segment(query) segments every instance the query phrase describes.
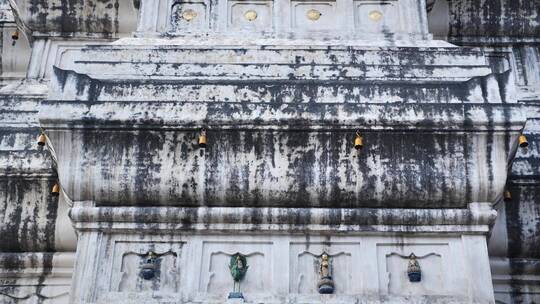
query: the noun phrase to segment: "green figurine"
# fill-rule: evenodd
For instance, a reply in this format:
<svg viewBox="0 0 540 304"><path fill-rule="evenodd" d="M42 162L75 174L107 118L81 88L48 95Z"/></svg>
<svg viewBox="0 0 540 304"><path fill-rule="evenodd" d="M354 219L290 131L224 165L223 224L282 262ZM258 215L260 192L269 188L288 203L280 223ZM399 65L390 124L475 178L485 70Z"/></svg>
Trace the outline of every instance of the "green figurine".
<svg viewBox="0 0 540 304"><path fill-rule="evenodd" d="M240 290L240 281L244 278L249 267L245 256L239 253L235 253L237 254L232 255L230 261L229 268L234 281L233 286L233 292L229 293L229 298L242 298L243 300L243 296Z"/></svg>

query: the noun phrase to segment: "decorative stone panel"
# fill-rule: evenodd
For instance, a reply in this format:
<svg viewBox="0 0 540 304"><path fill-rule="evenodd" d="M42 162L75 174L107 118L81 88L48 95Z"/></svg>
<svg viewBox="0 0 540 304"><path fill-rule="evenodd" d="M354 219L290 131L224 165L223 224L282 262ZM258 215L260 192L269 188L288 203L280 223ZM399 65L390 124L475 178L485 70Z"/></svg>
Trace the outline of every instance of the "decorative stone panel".
<svg viewBox="0 0 540 304"><path fill-rule="evenodd" d="M172 5L171 14L171 32L200 32L209 28L208 11L209 13L209 5L208 1L200 1L195 0L191 1L182 1L176 2Z"/></svg>
<svg viewBox="0 0 540 304"><path fill-rule="evenodd" d="M452 246L448 243L427 243L413 244L409 243L393 244L389 244L381 243L377 245L377 249L379 273L379 284L381 294L387 294L405 296L410 296L426 294L435 294L443 296L456 295L466 295L466 292L457 287L459 273L463 266L463 261L457 256L451 253L455 246L460 246L459 239L453 240L451 238ZM421 275L422 277L420 282L410 282L407 276L407 268L410 254L416 255L421 268Z"/></svg>
<svg viewBox="0 0 540 304"><path fill-rule="evenodd" d="M321 253L326 253L330 256L331 264L332 278L335 283L335 294L353 294L358 293L361 289L361 281L360 270L355 262L359 257L360 243L348 243L334 242L330 243L302 242L292 242L290 245L290 275L289 292L295 294L318 294L317 284L320 279L318 266Z"/></svg>
<svg viewBox="0 0 540 304"><path fill-rule="evenodd" d="M427 18L424 5L421 0L240 0L143 0L137 35L155 36L165 32L170 35L188 37L196 35L196 42L209 37L220 39L232 39L236 42L245 40L247 44L259 43L261 39L269 38L286 39L309 39L309 41L320 41L340 39L363 39L388 45L397 40L418 43L429 43L431 37L427 29Z"/></svg>
<svg viewBox="0 0 540 304"><path fill-rule="evenodd" d="M271 32L273 31L274 5L274 1L242 0L230 0L228 3L228 18L227 23L228 27L235 30L248 31L258 31Z"/></svg>
<svg viewBox="0 0 540 304"><path fill-rule="evenodd" d="M337 29L340 24L338 6L338 1L303 1L293 0L291 3L292 28L311 31L317 31L333 29Z"/></svg>
<svg viewBox="0 0 540 304"><path fill-rule="evenodd" d="M179 292L178 288L181 284L179 272L179 260L178 256L181 251L181 243L162 243L140 242L115 242L115 257L111 282L111 291L126 292L149 292L153 291L169 293ZM141 276L141 267L151 251L156 255L156 274L152 279L146 280Z"/></svg>
<svg viewBox="0 0 540 304"><path fill-rule="evenodd" d="M228 266L230 257L239 252L247 258L248 270L244 279L241 284L241 291L248 293L261 293L272 288L272 263L271 261L273 244L271 242L229 241L225 242L219 241L203 241L201 271L201 280L199 286L199 291L205 293L216 295L225 295L231 291L232 281Z"/></svg>
<svg viewBox="0 0 540 304"><path fill-rule="evenodd" d="M397 0L381 1L358 0L354 2L355 24L356 31L359 31L371 33L395 33L402 30L401 25L401 12L399 4Z"/></svg>
<svg viewBox="0 0 540 304"><path fill-rule="evenodd" d="M159 218L151 212L142 212L134 222L130 212L140 208L101 207L87 209L78 205L71 214L80 233L72 299L71 303L108 303L120 300L125 303L224 303L234 286L229 265L231 257L238 253L245 256L248 270L238 286L247 303L326 303L327 298L319 294L318 285L321 278L320 258L324 252L329 257L331 277L335 288L331 297L338 303L354 303L361 299L375 303L407 303L427 299L433 303L487 303L494 294L488 295L491 284L484 233L490 220L491 209L475 209L481 206L470 206L476 215L446 215L437 220L439 211L431 209L433 225L403 225L407 219L391 221L391 215L379 215L372 225L358 227L346 224L347 234L330 219L319 221L315 212L301 229L295 230L297 221L307 221L300 216L283 217L267 211L260 211L269 217L256 225L243 224L238 208L205 208L197 212L175 208L163 208ZM144 280L139 276L141 260L151 250L160 258L156 279ZM417 254L422 273L422 282L412 283L407 276L408 258L411 253ZM459 225L467 218L478 225ZM374 227L387 233L373 233ZM407 212L403 209L395 209L396 214ZM436 225L443 218L447 225ZM191 219L182 218L188 214L195 216ZM362 217L372 212L364 210ZM243 214L249 214L250 209L245 209Z"/></svg>

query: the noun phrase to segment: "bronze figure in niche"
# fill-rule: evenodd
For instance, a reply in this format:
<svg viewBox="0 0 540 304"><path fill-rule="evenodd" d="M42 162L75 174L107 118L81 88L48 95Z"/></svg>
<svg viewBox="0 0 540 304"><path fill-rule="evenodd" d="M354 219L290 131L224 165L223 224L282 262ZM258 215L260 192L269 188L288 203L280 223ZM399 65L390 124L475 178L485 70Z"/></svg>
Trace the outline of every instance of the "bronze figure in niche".
<svg viewBox="0 0 540 304"><path fill-rule="evenodd" d="M421 282L421 270L420 265L414 253L410 253L412 254L409 257L408 267L407 268L407 272L409 279L410 282Z"/></svg>
<svg viewBox="0 0 540 304"><path fill-rule="evenodd" d="M145 280L149 280L153 279L156 275L157 266L157 258L156 254L152 251L149 251L144 262L143 264L142 262L140 274L143 279Z"/></svg>

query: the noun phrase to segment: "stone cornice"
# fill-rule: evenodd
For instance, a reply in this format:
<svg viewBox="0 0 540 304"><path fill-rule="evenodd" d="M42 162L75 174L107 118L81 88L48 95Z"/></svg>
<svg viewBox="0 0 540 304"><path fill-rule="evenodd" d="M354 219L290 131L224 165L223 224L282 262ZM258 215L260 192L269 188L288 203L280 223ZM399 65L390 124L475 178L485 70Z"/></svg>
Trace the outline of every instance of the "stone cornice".
<svg viewBox="0 0 540 304"><path fill-rule="evenodd" d="M122 129L197 130L202 126L224 130L294 130L317 131L344 130L359 128L368 130L419 131L468 131L472 132L493 131L508 131L519 132L523 127L525 119L521 105L479 104L333 104L326 103L304 104L232 103L210 102L206 103L192 102L76 102L50 100L43 103L40 115L41 126L47 129ZM338 119L324 114L333 112L343 113Z"/></svg>
<svg viewBox="0 0 540 304"><path fill-rule="evenodd" d="M168 207L86 207L90 202L79 202L70 210L70 216L77 230L125 230L136 231L143 228L168 231L193 230L203 232L207 230L264 231L303 232L310 231L319 232L330 231L336 233L371 233L394 232L398 233L415 232L435 233L442 232L456 232L487 233L497 214L488 204L470 204L468 209L394 209L368 208L346 209L312 208L280 208L206 207L190 208Z"/></svg>

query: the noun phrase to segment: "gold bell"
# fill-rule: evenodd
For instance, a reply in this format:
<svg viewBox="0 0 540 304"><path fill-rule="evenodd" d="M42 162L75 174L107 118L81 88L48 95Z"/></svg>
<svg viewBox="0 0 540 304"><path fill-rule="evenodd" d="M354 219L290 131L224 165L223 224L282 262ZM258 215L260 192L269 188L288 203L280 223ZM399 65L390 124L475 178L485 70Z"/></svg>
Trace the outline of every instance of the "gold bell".
<svg viewBox="0 0 540 304"><path fill-rule="evenodd" d="M362 149L363 147L363 138L360 134L358 130L356 133L356 137L354 143L354 147L358 150Z"/></svg>
<svg viewBox="0 0 540 304"><path fill-rule="evenodd" d="M58 183L59 182L55 183L53 187L51 192L52 196L59 196L60 192L60 187Z"/></svg>
<svg viewBox="0 0 540 304"><path fill-rule="evenodd" d="M520 135L519 138L519 146L522 148L527 148L529 144L526 136L524 135Z"/></svg>
<svg viewBox="0 0 540 304"><path fill-rule="evenodd" d="M44 133L43 134L42 132L38 138L38 143L37 141L38 146L45 146L46 142L46 137Z"/></svg>
<svg viewBox="0 0 540 304"><path fill-rule="evenodd" d="M510 191L509 190L505 190L503 195L505 203L506 202L508 202L512 201L512 195Z"/></svg>
<svg viewBox="0 0 540 304"><path fill-rule="evenodd" d="M17 28L12 34L12 40L18 40L19 38L19 31Z"/></svg>
<svg viewBox="0 0 540 304"><path fill-rule="evenodd" d="M205 129L202 129L200 134L199 137L198 143L200 148L205 148L207 144L207 140L206 131Z"/></svg>

